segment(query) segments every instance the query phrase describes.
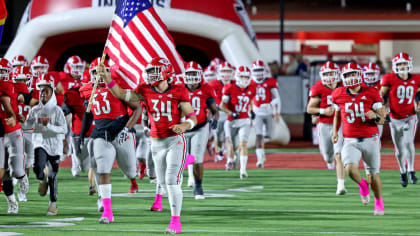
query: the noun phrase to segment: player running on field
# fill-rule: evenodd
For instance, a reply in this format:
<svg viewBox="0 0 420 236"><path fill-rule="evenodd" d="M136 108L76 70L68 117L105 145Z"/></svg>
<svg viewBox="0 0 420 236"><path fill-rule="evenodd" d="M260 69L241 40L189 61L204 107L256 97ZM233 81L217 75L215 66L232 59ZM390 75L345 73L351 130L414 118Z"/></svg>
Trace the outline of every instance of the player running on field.
<svg viewBox="0 0 420 236"><path fill-rule="evenodd" d="M386 111L382 104L382 99L375 88L362 87L362 68L358 65L354 63L348 63L343 67L341 75L344 87L336 88L332 94L332 100L335 110L332 140L335 144L339 139L338 134L339 126L342 122L344 141L342 152L342 160L346 171L350 178L359 185L361 198L363 204L368 204L370 200L369 191L369 182L374 193L375 200L374 215L384 215L384 206L382 198L382 184L379 176L380 166L380 150L379 146L380 140L378 136L378 129L377 124L383 124L386 116ZM359 163L361 156L365 164L365 170L369 177L368 181L362 178L358 169Z"/></svg>
<svg viewBox="0 0 420 236"><path fill-rule="evenodd" d="M333 126L334 112L331 97L334 90L338 88L340 79L340 69L337 64L328 61L322 65L319 72L321 80L316 82L310 91L310 99L307 108L307 113L314 115L319 115L318 131L319 141L319 148L329 170L334 169L334 158L336 162L336 166L335 166L337 177L337 188L336 195L344 195L347 191L344 184L345 180L345 173L341 157L342 143L342 129L339 130L339 140L335 144L330 140L333 133Z"/></svg>

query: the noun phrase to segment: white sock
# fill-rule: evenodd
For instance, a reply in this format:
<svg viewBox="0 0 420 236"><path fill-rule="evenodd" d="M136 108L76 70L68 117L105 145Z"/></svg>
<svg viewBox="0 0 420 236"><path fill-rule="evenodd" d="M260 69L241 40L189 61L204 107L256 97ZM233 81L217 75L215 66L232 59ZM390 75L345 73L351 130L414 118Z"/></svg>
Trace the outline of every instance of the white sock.
<svg viewBox="0 0 420 236"><path fill-rule="evenodd" d="M188 173L189 179L194 179L194 176L193 169L194 171L193 164L189 164L188 167Z"/></svg>
<svg viewBox="0 0 420 236"><path fill-rule="evenodd" d="M165 195L167 193L167 189L166 184L161 184L157 183L156 186L156 194Z"/></svg>
<svg viewBox="0 0 420 236"><path fill-rule="evenodd" d="M168 198L171 210L171 216L180 216L181 211L182 207L183 194L180 185L167 185L168 193Z"/></svg>
<svg viewBox="0 0 420 236"><path fill-rule="evenodd" d="M232 157L227 157L227 163L233 163L234 159L230 158Z"/></svg>
<svg viewBox="0 0 420 236"><path fill-rule="evenodd" d="M16 199L14 194L9 195L11 196L6 196L7 201L10 202L16 202Z"/></svg>
<svg viewBox="0 0 420 236"><path fill-rule="evenodd" d="M112 185L110 184L102 184L100 185L99 186L99 190L101 194L102 199L107 198L111 198Z"/></svg>
<svg viewBox="0 0 420 236"><path fill-rule="evenodd" d="M49 205L52 206L56 207L56 202L51 202L50 200Z"/></svg>
<svg viewBox="0 0 420 236"><path fill-rule="evenodd" d="M96 173L96 170L94 170L94 179L97 187L98 197L102 197L101 192L101 190L99 186L100 186L99 183L99 174Z"/></svg>
<svg viewBox="0 0 420 236"><path fill-rule="evenodd" d="M246 171L246 167L248 159L248 156L240 156L240 167L241 171Z"/></svg>
<svg viewBox="0 0 420 236"><path fill-rule="evenodd" d="M262 162L262 161L264 157L264 149L260 148L257 148L256 150L257 160L258 162Z"/></svg>
<svg viewBox="0 0 420 236"><path fill-rule="evenodd" d="M345 179L337 179L338 187L341 187L339 188L344 187L344 185Z"/></svg>

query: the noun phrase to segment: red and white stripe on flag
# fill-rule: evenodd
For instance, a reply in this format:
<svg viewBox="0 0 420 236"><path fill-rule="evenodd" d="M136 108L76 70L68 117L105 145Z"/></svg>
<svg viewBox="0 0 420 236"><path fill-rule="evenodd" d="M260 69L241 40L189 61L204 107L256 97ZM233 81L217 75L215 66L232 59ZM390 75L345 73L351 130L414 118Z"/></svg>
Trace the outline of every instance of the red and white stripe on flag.
<svg viewBox="0 0 420 236"><path fill-rule="evenodd" d="M123 12L126 5L141 3L144 1L124 0L121 4L120 12L117 13L118 6L112 22L105 47L105 51L113 62L117 65L116 68L121 76L130 87L135 88L140 82L143 70L153 57L163 57L168 59L175 69L175 73L179 74L184 72L184 61L178 53L172 38L169 33L165 25L152 7L150 7L138 12ZM136 14L133 18L126 15L131 13Z"/></svg>

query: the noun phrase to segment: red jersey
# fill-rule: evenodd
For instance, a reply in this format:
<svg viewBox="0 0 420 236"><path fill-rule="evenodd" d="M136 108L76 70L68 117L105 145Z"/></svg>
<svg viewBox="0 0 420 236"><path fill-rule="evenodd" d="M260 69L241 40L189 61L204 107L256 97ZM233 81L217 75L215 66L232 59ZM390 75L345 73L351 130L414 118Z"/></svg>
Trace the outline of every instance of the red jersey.
<svg viewBox="0 0 420 236"><path fill-rule="evenodd" d="M278 89L278 87L276 79L272 78L266 78L262 83L258 83L254 82L256 86L256 95L253 100L255 106L258 107L262 104L270 103L272 99L272 95L271 90L273 88Z"/></svg>
<svg viewBox="0 0 420 236"><path fill-rule="evenodd" d="M98 87L95 92L94 97L91 108L92 113L94 116L94 120L103 119L114 119L118 117L123 116L127 114L127 109L126 104L117 98L105 87Z"/></svg>
<svg viewBox="0 0 420 236"><path fill-rule="evenodd" d="M27 118L27 116L31 108L29 105L25 105L24 103L17 102L18 109L18 113L17 115ZM14 83L14 90L17 94L24 93L28 94L30 93L25 83ZM33 130L33 128L31 128L25 127L25 124L23 122L21 125L23 130Z"/></svg>
<svg viewBox="0 0 420 236"><path fill-rule="evenodd" d="M1 85L2 89L2 94L4 95L8 95L10 98L10 102L12 109L16 116L18 116L19 112L19 110L17 102L17 98L18 94L14 92L14 85L11 80L7 81L2 81ZM5 120L7 117L2 104L1 108L2 108L1 116L0 114L2 124L4 128L4 132L7 134L15 131L21 129L21 126L19 122L16 122L16 125L12 127L7 125Z"/></svg>
<svg viewBox="0 0 420 236"><path fill-rule="evenodd" d="M158 138L163 137L169 137L177 135L169 128L172 126L180 123L182 114L182 113L178 105L182 102L190 102L189 94L187 89L183 86L171 85L170 84L168 90L163 93L158 93L154 88L147 85L140 85L134 90L143 96L148 114L149 119L151 127L150 136Z"/></svg>
<svg viewBox="0 0 420 236"><path fill-rule="evenodd" d="M171 80L171 84L181 86L185 85L184 84L183 76L174 76L172 82Z"/></svg>
<svg viewBox="0 0 420 236"><path fill-rule="evenodd" d="M79 89L81 85L80 80L72 78L70 75L69 77L61 81L63 87L65 91L64 97L64 101L67 105L71 107L73 111L72 118L72 124L71 128L73 133L77 135L79 135L82 127L82 122L85 111L84 100L81 96Z"/></svg>
<svg viewBox="0 0 420 236"><path fill-rule="evenodd" d="M241 88L236 85L236 83L231 83L226 85L225 85L223 89L223 96L229 96L230 100L226 105L229 110L233 112L237 112L239 115L238 119L250 118L248 113L249 109L249 105L252 100L256 94L256 88L254 83L250 83L246 88ZM230 116L228 116L228 120L230 121L235 120Z"/></svg>
<svg viewBox="0 0 420 236"><path fill-rule="evenodd" d="M92 83L89 82L89 83L83 85L79 88L80 96L83 100L83 104L85 101L89 101L90 95L91 97L92 87ZM82 116L79 120L79 117L76 117L76 119L74 122L78 123L76 125L80 126L80 130L78 129L74 131L78 131L77 130L80 132L74 134L80 135L81 128L83 119L83 117ZM93 121L89 130L86 135L86 137L88 137L92 134L91 133L95 126L95 122ZM83 112L87 111L86 110L86 108L84 105L83 107ZM72 131L74 132L73 129Z"/></svg>
<svg viewBox="0 0 420 236"><path fill-rule="evenodd" d="M187 88L191 99L191 103L193 108L194 108L197 119L197 124L199 124L203 123L207 121L207 113L206 109L208 105L208 101L211 97L212 98L214 99L216 95L214 90L211 86L206 83L201 83L199 88L195 89L197 90L191 91Z"/></svg>
<svg viewBox="0 0 420 236"><path fill-rule="evenodd" d="M214 80L210 82L209 81L209 85L214 89L216 95L215 100L217 105L221 105L220 104L222 100L223 89L224 85L221 80Z"/></svg>
<svg viewBox="0 0 420 236"><path fill-rule="evenodd" d="M319 109L320 108L324 109L333 105L331 98L334 90L324 85L320 79L319 81L318 81L314 84L310 90L309 97L319 97L321 100L319 105ZM319 122L323 123L332 124L334 118L334 114L331 116L319 115Z"/></svg>
<svg viewBox="0 0 420 236"><path fill-rule="evenodd" d="M366 137L371 137L378 133L378 127L374 120L370 120L366 117L366 113L371 110L375 110L374 106L382 105L382 99L376 89L367 87L362 87L358 94L353 95L348 91L346 87L339 87L333 91L332 96L332 102L338 106L341 112L341 116L343 131L343 137L347 138Z"/></svg>
<svg viewBox="0 0 420 236"><path fill-rule="evenodd" d="M81 80L79 79L75 79L70 75L66 73L62 72L59 72L64 74L60 77L62 77L60 81L60 82L63 88L65 93L68 91L72 89L77 89L81 87Z"/></svg>
<svg viewBox="0 0 420 236"><path fill-rule="evenodd" d="M363 82L362 86L366 87L370 87L374 88L379 92L380 92L381 86L381 81L378 81L372 85L369 86L369 85L364 82Z"/></svg>
<svg viewBox="0 0 420 236"><path fill-rule="evenodd" d="M415 115L416 113L416 107L415 96L420 85L420 75L410 74L408 80L403 80L393 73L388 73L383 76L381 82L381 86L389 86L390 116L395 119L403 119L408 117L406 116Z"/></svg>

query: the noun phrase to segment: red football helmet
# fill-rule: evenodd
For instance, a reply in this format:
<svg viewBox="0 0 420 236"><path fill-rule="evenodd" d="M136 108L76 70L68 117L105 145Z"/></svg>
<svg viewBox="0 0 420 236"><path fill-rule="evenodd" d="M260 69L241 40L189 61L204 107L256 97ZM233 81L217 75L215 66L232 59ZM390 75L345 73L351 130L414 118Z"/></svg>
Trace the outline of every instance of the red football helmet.
<svg viewBox="0 0 420 236"><path fill-rule="evenodd" d="M255 62L254 60L251 70L252 79L257 83L261 83L264 81L265 77L265 73L266 68L264 62L261 60L256 60Z"/></svg>
<svg viewBox="0 0 420 236"><path fill-rule="evenodd" d="M375 83L380 80L380 67L375 63L369 63L363 67L363 75L364 81L366 84L370 84Z"/></svg>
<svg viewBox="0 0 420 236"><path fill-rule="evenodd" d="M219 65L217 73L218 80L220 80L225 84L230 83L233 78L235 72L231 64L227 62L223 62L223 63Z"/></svg>
<svg viewBox="0 0 420 236"><path fill-rule="evenodd" d="M217 79L216 71L216 67L212 65L211 65L207 67L206 67L203 73L204 80L207 82L209 82Z"/></svg>
<svg viewBox="0 0 420 236"><path fill-rule="evenodd" d="M216 67L216 69L219 65L223 63L223 61L219 58L215 57L217 58L213 58L210 62L210 66L212 65Z"/></svg>
<svg viewBox="0 0 420 236"><path fill-rule="evenodd" d="M337 64L330 61L328 61L324 63L320 69L319 75L323 84L331 84L340 80L340 69L338 65Z"/></svg>
<svg viewBox="0 0 420 236"><path fill-rule="evenodd" d="M169 82L174 74L174 70L172 65L170 63L166 58L158 57L154 57L148 64L145 69L146 74L145 72L143 76L143 77L147 83L153 86L158 86L161 81L168 80L168 83Z"/></svg>
<svg viewBox="0 0 420 236"><path fill-rule="evenodd" d="M3 81L8 81L10 78L11 69L12 67L10 63L7 59L4 58L0 58L0 79L5 80Z"/></svg>
<svg viewBox="0 0 420 236"><path fill-rule="evenodd" d="M93 83L96 81L96 77L97 73L96 71L97 67L99 64L101 60L101 58L99 57L95 59L91 62L89 69L90 78ZM98 85L101 86L105 86L105 83L102 77L101 76L98 80ZM104 64L108 72L110 71L110 67L108 61L109 60L104 60Z"/></svg>
<svg viewBox="0 0 420 236"><path fill-rule="evenodd" d="M394 56L392 63L392 69L394 73L399 74L399 73L404 74L411 72L413 67L412 62L412 58L409 54L401 52ZM399 64L403 64L404 62L404 66Z"/></svg>
<svg viewBox="0 0 420 236"><path fill-rule="evenodd" d="M36 87L39 91L40 90L40 86L46 85L51 87L54 91L55 87L54 80L53 76L52 76L48 73L44 74L42 74L36 81Z"/></svg>
<svg viewBox="0 0 420 236"><path fill-rule="evenodd" d="M251 80L251 72L249 68L245 66L240 66L236 71L235 76L236 84L240 87L244 88L248 86L250 84Z"/></svg>
<svg viewBox="0 0 420 236"><path fill-rule="evenodd" d="M13 70L12 77L13 82L15 83L20 82L17 80L24 80L28 87L28 89L32 88L32 84L33 76L30 70L30 67L26 66L19 66Z"/></svg>
<svg viewBox="0 0 420 236"><path fill-rule="evenodd" d="M342 68L341 76L343 83L344 86L347 87L352 87L350 88L356 87L362 83L362 68L357 64L352 62L347 64Z"/></svg>
<svg viewBox="0 0 420 236"><path fill-rule="evenodd" d="M188 62L185 68L184 81L185 84L197 84L201 83L202 79L202 67L197 63L193 61L189 62Z"/></svg>
<svg viewBox="0 0 420 236"><path fill-rule="evenodd" d="M38 56L34 58L31 63L31 70L32 74L38 77L42 74L48 73L49 66L49 62L48 61L45 57L39 56Z"/></svg>
<svg viewBox="0 0 420 236"><path fill-rule="evenodd" d="M13 68L15 68L21 66L29 66L28 60L22 55L18 55L16 56L11 60L11 64Z"/></svg>
<svg viewBox="0 0 420 236"><path fill-rule="evenodd" d="M65 65L64 72L68 73L73 76L78 78L82 78L81 77L85 69L85 62L78 56L74 55L74 56L69 57Z"/></svg>

